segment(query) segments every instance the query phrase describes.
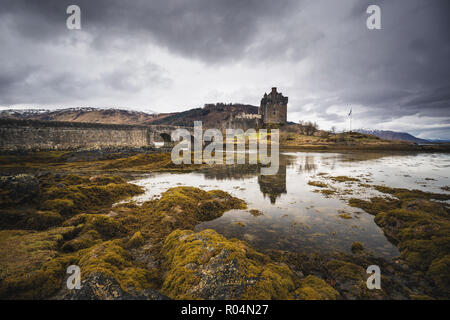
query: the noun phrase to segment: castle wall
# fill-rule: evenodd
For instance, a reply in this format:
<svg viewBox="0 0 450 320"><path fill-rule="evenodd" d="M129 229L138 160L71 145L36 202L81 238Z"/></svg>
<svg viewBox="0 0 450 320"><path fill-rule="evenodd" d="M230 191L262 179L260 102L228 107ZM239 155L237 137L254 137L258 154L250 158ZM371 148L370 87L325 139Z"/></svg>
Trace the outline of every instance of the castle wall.
<svg viewBox="0 0 450 320"><path fill-rule="evenodd" d="M57 150L85 148L120 147L137 147L148 146L151 142L148 127L140 126L79 123L44 121L18 120L0 119L0 150L48 150L52 149Z"/></svg>
<svg viewBox="0 0 450 320"><path fill-rule="evenodd" d="M274 104L268 104L264 107L265 109L263 119L264 124L265 123L286 123L287 121L287 107L286 105Z"/></svg>

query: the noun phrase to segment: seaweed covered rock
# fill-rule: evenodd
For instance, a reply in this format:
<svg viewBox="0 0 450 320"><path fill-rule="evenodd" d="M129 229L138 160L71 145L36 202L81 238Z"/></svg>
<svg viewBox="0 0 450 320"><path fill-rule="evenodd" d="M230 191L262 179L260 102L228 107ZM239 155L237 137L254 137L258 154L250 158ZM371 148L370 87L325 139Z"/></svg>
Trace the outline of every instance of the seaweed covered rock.
<svg viewBox="0 0 450 320"><path fill-rule="evenodd" d="M357 241L352 243L351 248L352 253L362 253L364 251L364 247L362 243Z"/></svg>
<svg viewBox="0 0 450 320"><path fill-rule="evenodd" d="M168 234L177 229L193 229L195 225L202 221L212 220L223 215L225 211L233 209L245 209L246 205L244 201L234 197L227 193L219 190L205 191L201 189L190 187L178 187L171 188L164 192L159 199L154 199L146 202L139 207L134 207L130 208L127 204L116 206L114 210L120 213L117 217L117 221L126 228L130 237L139 231L145 239L149 239L154 243L161 243Z"/></svg>
<svg viewBox="0 0 450 320"><path fill-rule="evenodd" d="M253 250L244 242L233 239L228 240L213 230L209 229L196 233L185 230L177 230L173 232L166 238L162 251L166 260L164 264L165 276L161 292L174 299L284 299L292 298L295 287L295 276L286 265L273 262L270 258Z"/></svg>
<svg viewBox="0 0 450 320"><path fill-rule="evenodd" d="M10 205L33 201L35 200L39 193L39 183L37 179L33 176L26 174L18 174L20 175L8 176L0 176L0 204L5 205Z"/></svg>
<svg viewBox="0 0 450 320"><path fill-rule="evenodd" d="M60 225L63 221L62 217L59 213L51 211L47 211L37 210L33 208L25 208L19 207L17 208L12 208L0 209L0 229L14 229L37 230L43 230L51 227Z"/></svg>
<svg viewBox="0 0 450 320"><path fill-rule="evenodd" d="M450 195L424 192L425 191L394 188L383 186L375 186L377 191L389 194L396 198L388 198L376 197L367 201L355 199L350 199L350 205L356 206L376 215L374 221L381 227L388 238L398 246L402 257L414 272L418 272L429 281L433 282L435 290L433 294L439 297L450 297L450 287L442 284L448 282L446 275L450 274L450 265L446 259L450 250L450 210L447 202L439 202L433 200L450 200Z"/></svg>
<svg viewBox="0 0 450 320"><path fill-rule="evenodd" d="M81 288L76 290L62 289L58 294L53 297L53 299L64 300L167 300L168 298L154 289L148 288L139 292L128 292L124 291L116 280L112 277L100 272L95 272L90 274L81 281Z"/></svg>
<svg viewBox="0 0 450 320"><path fill-rule="evenodd" d="M145 242L145 240L140 231L137 232L133 234L133 235L128 242L127 241L126 247L131 249L132 248L136 248L142 246Z"/></svg>
<svg viewBox="0 0 450 320"><path fill-rule="evenodd" d="M330 277L335 284L336 288L344 298L352 300L355 299L381 299L385 297L385 294L383 290L368 290L366 282L368 276L363 268L360 266L350 262L339 260L331 260L325 264Z"/></svg>
<svg viewBox="0 0 450 320"><path fill-rule="evenodd" d="M335 300L341 295L337 291L322 279L312 275L310 275L300 281L300 288L297 289L294 294L297 299L304 300Z"/></svg>
<svg viewBox="0 0 450 320"><path fill-rule="evenodd" d="M226 211L232 209L246 209L246 205L245 202L232 196L226 192L219 190L206 191L192 187L178 187L174 188L171 188L162 194L161 198L156 204L155 209L159 211L175 211L182 212L186 216L188 215L198 221L208 221L219 217Z"/></svg>
<svg viewBox="0 0 450 320"><path fill-rule="evenodd" d="M0 299L36 299L45 297L59 289L65 273L65 268L74 261L72 256L61 256L58 252L58 246L65 238L70 237L74 227L62 227L39 232L19 230L8 230L0 231Z"/></svg>
<svg viewBox="0 0 450 320"><path fill-rule="evenodd" d="M441 258L433 260L427 272L427 274L433 281L441 292L449 294L448 293L450 286L450 253Z"/></svg>
<svg viewBox="0 0 450 320"><path fill-rule="evenodd" d="M63 225L66 226L76 226L80 234L82 234L93 230L105 240L117 237L125 236L126 231L123 225L117 220L113 218L106 215L100 214L79 214L65 221Z"/></svg>
<svg viewBox="0 0 450 320"><path fill-rule="evenodd" d="M64 215L69 215L78 213L87 210L96 210L101 208L110 206L117 201L143 192L142 187L128 183L123 178L112 176L95 176L90 178L74 175L64 175L59 177L51 176L41 180L41 185L40 208L44 210L56 211Z"/></svg>
<svg viewBox="0 0 450 320"><path fill-rule="evenodd" d="M107 276L115 279L123 291L130 293L142 291L149 288L157 288L159 285L159 274L158 270L149 269L142 265L134 263L131 255L123 246L123 241L119 239L106 241L84 250L77 252L77 264L81 269L82 276L86 277L94 273L101 273Z"/></svg>

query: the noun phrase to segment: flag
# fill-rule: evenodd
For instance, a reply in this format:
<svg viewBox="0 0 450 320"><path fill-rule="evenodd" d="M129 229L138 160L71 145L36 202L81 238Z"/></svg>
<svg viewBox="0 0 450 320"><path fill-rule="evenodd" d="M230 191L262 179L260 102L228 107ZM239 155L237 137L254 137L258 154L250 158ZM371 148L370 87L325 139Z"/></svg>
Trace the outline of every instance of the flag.
<svg viewBox="0 0 450 320"><path fill-rule="evenodd" d="M352 112L352 108L351 108L349 113L348 116L351 116Z"/></svg>

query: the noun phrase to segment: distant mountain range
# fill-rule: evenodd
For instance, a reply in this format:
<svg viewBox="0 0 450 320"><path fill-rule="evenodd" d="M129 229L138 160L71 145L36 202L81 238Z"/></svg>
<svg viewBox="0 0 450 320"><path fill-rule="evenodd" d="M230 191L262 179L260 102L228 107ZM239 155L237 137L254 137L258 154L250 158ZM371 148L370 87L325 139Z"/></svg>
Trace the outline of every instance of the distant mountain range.
<svg viewBox="0 0 450 320"><path fill-rule="evenodd" d="M53 110L37 109L12 109L0 111L0 118L31 120L60 121L97 123L116 124L129 124L138 125L161 124L183 126L193 126L195 120L201 120L204 127L218 127L233 116L243 113L252 114L258 113L258 107L250 105L238 104L228 104L218 103L216 104L208 104L201 108L196 108L181 112L165 113L144 112L111 108L69 108Z"/></svg>
<svg viewBox="0 0 450 320"><path fill-rule="evenodd" d="M365 134L369 134L374 135L383 139L392 140L398 140L409 141L420 144L426 144L431 143L431 141L423 139L418 138L408 133L404 132L400 132L385 130L378 130L360 129L356 129L358 130L354 130L354 131Z"/></svg>
<svg viewBox="0 0 450 320"><path fill-rule="evenodd" d="M0 111L0 118L31 120L58 121L81 122L115 124L148 124L155 120L170 114L158 114L153 112L149 113L145 112L119 109L109 108L89 108L69 108L53 110L37 109L12 109Z"/></svg>

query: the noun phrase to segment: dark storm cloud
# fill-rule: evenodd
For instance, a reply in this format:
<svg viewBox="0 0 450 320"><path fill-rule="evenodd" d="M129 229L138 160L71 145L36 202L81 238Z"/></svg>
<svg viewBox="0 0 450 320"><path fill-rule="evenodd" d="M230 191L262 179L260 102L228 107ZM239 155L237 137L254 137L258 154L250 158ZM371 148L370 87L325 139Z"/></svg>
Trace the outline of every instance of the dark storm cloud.
<svg viewBox="0 0 450 320"><path fill-rule="evenodd" d="M170 54L202 63L205 68L199 66L198 73L209 79L211 68L232 67L237 64L249 70L257 70L253 81L266 88L279 85L290 98L289 113L306 118L313 114L320 121L342 123L346 119L347 106L354 106L356 119L363 127L378 126L406 117L415 117L413 121L428 121L422 132L446 132L448 138L450 126L450 0L400 0L396 1L366 0L319 1L307 0L151 0L122 1L118 0L55 0L41 1L7 0L2 2L0 14L0 38L7 48L0 53L0 104L29 103L47 103L86 99L118 94L131 99L151 84L151 88L167 87L167 95L179 96L182 104L185 88L176 86L178 75L172 74L170 79L165 73L168 60L144 61L144 48L148 43L167 50ZM77 38L65 28L66 9L71 3L81 6L82 31ZM366 10L369 4L379 4L382 11L382 30L368 30L365 26L367 17ZM196 87L199 93L216 89L220 91L220 74L218 70L218 87L206 81ZM232 84L247 88L249 79L242 80L237 73ZM430 128L433 117L440 128ZM254 100L241 102L258 104ZM233 97L233 101L239 102L240 97ZM109 56L109 60L102 60L102 56Z"/></svg>
<svg viewBox="0 0 450 320"><path fill-rule="evenodd" d="M142 0L127 1L117 0L76 0L51 0L43 1L9 0L2 6L3 14L14 16L14 25L23 36L39 41L43 40L52 41L54 37L65 33L65 10L71 4L80 5L82 16L83 30L89 32L96 38L98 46L103 46L114 37L127 37L152 39L178 53L207 60L211 62L223 59L234 59L243 54L248 44L253 38L258 30L258 25L267 21L278 21L292 9L298 6L300 1L296 0L187 0L154 0L150 1Z"/></svg>

